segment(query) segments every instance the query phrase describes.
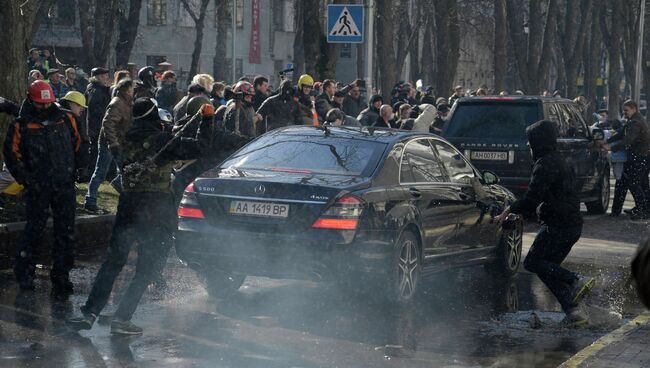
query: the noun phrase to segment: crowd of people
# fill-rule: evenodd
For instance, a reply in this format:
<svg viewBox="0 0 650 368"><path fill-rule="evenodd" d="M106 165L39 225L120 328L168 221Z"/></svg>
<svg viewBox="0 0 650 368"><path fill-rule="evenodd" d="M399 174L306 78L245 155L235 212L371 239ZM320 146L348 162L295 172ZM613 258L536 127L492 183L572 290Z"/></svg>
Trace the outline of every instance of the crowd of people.
<svg viewBox="0 0 650 368"><path fill-rule="evenodd" d="M3 152L7 169L25 190L27 224L16 259L14 272L21 290L34 290L35 256L51 207L55 237L53 269L50 275L54 291L66 295L75 290L68 275L74 264L75 182L90 181L82 208L95 213L99 186L113 172L111 184L120 194L115 223L106 259L100 269L80 316L69 322L76 329L89 329L107 302L115 279L126 262L130 247L137 242L139 255L135 276L121 302L112 324L114 333L137 334L142 330L130 322L141 295L162 270L176 229L176 209L188 184L227 155L261 134L290 125L369 127L412 130L440 134L454 102L467 92L458 85L449 97L435 97L430 88L405 82L396 83L387 101L379 93L364 97L365 84L361 79L346 84L330 79L316 81L308 74L300 75L295 86L289 79L282 80L277 89L271 87L267 77L243 78L231 85L204 74L194 75L184 95L179 92L177 75L171 70L158 70L152 66L143 67L136 73L126 70L111 71L102 67L92 68L89 80L81 69L68 68L60 75L59 62L46 50L31 49L28 61L28 96L19 104L1 98L0 111L17 116L5 139ZM617 172L616 196L611 215L619 215L628 188L638 203L633 215L646 218L650 212L650 189L648 185L650 133L634 102L624 105L625 122L614 126L600 110L595 126L617 131L607 140L614 152L627 151L627 157L615 162L625 162ZM507 91L495 92L483 85L470 95L507 95Z"/></svg>

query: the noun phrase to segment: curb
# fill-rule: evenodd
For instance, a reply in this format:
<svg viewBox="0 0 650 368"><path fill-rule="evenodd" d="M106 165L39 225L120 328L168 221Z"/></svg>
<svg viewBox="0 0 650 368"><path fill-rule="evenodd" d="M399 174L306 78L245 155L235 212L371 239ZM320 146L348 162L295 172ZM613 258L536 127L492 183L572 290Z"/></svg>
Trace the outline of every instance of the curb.
<svg viewBox="0 0 650 368"><path fill-rule="evenodd" d="M561 368L577 368L589 358L593 356L611 344L618 341L622 340L625 335L636 328L641 325L646 324L650 321L650 312L644 312L626 324L600 338L590 345L580 351L568 360L558 367Z"/></svg>
<svg viewBox="0 0 650 368"><path fill-rule="evenodd" d="M97 256L108 245L115 216L114 214L106 214L104 215L87 215L76 217L75 222L75 231L77 259L90 259ZM11 267L13 259L16 253L26 222L14 222L12 223L0 223L0 269ZM53 229L53 222L49 217L41 244L37 250L39 262L45 262L49 263L50 248L53 241L52 231Z"/></svg>

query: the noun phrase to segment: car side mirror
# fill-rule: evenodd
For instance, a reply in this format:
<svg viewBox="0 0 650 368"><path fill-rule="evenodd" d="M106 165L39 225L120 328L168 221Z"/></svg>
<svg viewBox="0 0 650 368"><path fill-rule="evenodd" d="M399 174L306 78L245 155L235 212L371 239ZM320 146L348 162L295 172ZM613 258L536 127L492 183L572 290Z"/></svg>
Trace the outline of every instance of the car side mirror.
<svg viewBox="0 0 650 368"><path fill-rule="evenodd" d="M605 138L605 134L603 129L597 128L593 128L592 131L591 130L593 140L604 140Z"/></svg>
<svg viewBox="0 0 650 368"><path fill-rule="evenodd" d="M491 185L498 184L500 181L499 177L494 173L490 171L485 171L482 173L483 179L483 181L485 185Z"/></svg>

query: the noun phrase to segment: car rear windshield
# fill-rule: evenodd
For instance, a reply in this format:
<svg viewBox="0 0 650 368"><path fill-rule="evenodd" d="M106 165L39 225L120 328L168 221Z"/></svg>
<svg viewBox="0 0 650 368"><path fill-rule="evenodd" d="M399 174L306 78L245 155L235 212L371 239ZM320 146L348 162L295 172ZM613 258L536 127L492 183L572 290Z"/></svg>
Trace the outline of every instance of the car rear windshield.
<svg viewBox="0 0 650 368"><path fill-rule="evenodd" d="M220 167L227 168L235 168L243 170L259 170L308 174L313 173L358 176L371 176L387 144L376 142L344 138L288 135L268 135L260 138L247 146L223 163Z"/></svg>
<svg viewBox="0 0 650 368"><path fill-rule="evenodd" d="M538 120L540 115L538 103L518 103L496 102L487 103L483 102L475 103L462 103L457 106L449 123L444 136L451 137L484 138L486 137L517 138L525 136L525 131L526 127Z"/></svg>

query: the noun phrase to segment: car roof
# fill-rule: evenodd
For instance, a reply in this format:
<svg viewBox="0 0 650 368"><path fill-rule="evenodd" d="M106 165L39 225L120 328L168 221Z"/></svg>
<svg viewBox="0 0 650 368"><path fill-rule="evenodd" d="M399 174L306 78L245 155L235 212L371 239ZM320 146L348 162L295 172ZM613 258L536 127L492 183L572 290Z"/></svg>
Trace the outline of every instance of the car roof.
<svg viewBox="0 0 650 368"><path fill-rule="evenodd" d="M335 137L351 139L355 139L392 144L403 140L404 138L422 136L439 137L433 134L424 132L392 129L384 128L362 127L326 127L330 137ZM322 127L306 126L290 126L282 128L276 129L266 134L279 135L291 135L314 136L325 136L325 129Z"/></svg>
<svg viewBox="0 0 650 368"><path fill-rule="evenodd" d="M497 101L520 102L548 102L569 103L573 103L573 101L565 98L551 97L536 96L522 95L510 95L508 96L491 96L469 97L463 97L458 99L457 102L490 102Z"/></svg>

